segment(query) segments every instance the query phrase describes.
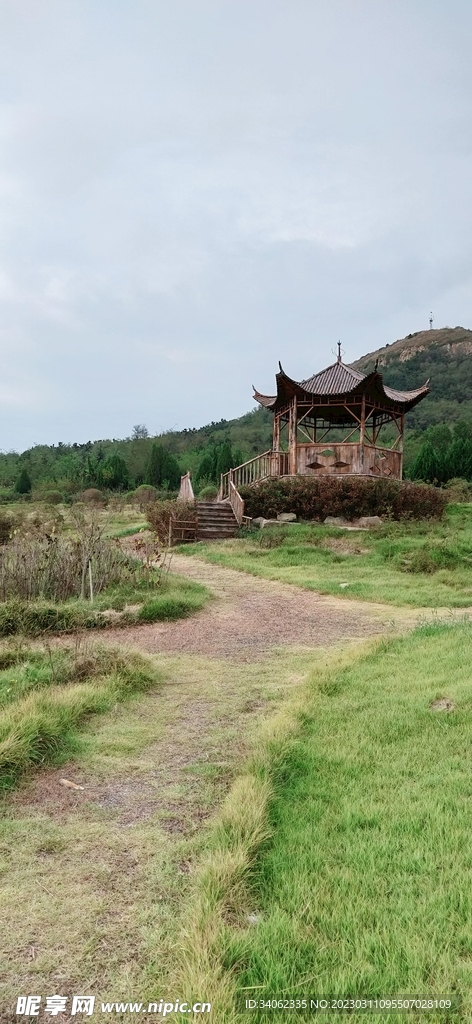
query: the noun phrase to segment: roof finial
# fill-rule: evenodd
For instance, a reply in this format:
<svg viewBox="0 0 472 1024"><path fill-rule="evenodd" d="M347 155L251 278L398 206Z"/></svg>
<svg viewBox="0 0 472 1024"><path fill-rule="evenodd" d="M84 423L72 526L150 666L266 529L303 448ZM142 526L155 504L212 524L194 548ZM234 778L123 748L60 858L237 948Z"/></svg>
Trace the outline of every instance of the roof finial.
<svg viewBox="0 0 472 1024"><path fill-rule="evenodd" d="M337 344L338 346L337 362L339 363L342 361L341 358L341 343L339 339Z"/></svg>

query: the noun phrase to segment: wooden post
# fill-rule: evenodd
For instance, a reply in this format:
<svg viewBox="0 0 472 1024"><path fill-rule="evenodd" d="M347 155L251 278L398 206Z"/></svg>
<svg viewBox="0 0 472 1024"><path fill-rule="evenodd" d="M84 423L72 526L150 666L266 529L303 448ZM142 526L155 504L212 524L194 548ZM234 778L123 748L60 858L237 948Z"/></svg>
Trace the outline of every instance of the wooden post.
<svg viewBox="0 0 472 1024"><path fill-rule="evenodd" d="M297 399L294 395L290 406L289 425L289 474L294 476L297 472Z"/></svg>
<svg viewBox="0 0 472 1024"><path fill-rule="evenodd" d="M92 565L91 558L89 558L88 566L89 572L89 580L90 598L90 602L93 603L94 596L93 591L92 567Z"/></svg>
<svg viewBox="0 0 472 1024"><path fill-rule="evenodd" d="M273 432L273 451L279 451L280 447L280 413L275 413L274 417Z"/></svg>
<svg viewBox="0 0 472 1024"><path fill-rule="evenodd" d="M404 413L402 413L401 416L400 440L399 448L400 450L400 480L402 480L403 462L403 446L404 424Z"/></svg>
<svg viewBox="0 0 472 1024"><path fill-rule="evenodd" d="M362 397L360 431L360 471L362 475L364 468L364 454L365 432L365 394L363 394Z"/></svg>

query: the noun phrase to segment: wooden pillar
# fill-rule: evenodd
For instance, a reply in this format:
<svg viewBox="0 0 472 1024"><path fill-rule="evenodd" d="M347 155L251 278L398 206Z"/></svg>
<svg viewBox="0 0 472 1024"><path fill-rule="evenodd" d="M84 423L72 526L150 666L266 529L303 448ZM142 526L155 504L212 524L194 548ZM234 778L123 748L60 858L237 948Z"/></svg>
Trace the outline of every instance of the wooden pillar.
<svg viewBox="0 0 472 1024"><path fill-rule="evenodd" d="M291 401L289 420L289 474L294 476L297 472L297 399L295 395Z"/></svg>
<svg viewBox="0 0 472 1024"><path fill-rule="evenodd" d="M363 394L362 397L361 413L360 430L360 473L362 474L364 471L364 455L365 433L365 394Z"/></svg>
<svg viewBox="0 0 472 1024"><path fill-rule="evenodd" d="M273 451L280 451L280 414L276 412L274 416L273 433Z"/></svg>
<svg viewBox="0 0 472 1024"><path fill-rule="evenodd" d="M402 481L403 461L403 446L404 424L404 413L401 414L400 439L399 449L400 451L400 475L399 477Z"/></svg>

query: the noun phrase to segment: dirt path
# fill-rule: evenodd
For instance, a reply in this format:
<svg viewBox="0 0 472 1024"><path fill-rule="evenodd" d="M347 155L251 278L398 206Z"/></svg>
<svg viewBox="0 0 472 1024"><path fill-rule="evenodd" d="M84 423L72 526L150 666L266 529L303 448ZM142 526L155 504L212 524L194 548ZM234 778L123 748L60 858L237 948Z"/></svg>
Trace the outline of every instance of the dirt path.
<svg viewBox="0 0 472 1024"><path fill-rule="evenodd" d="M262 719L270 717L325 659L328 647L412 626L420 612L327 597L290 585L263 579L181 555L174 555L171 570L206 584L214 595L202 611L186 620L107 630L87 637L85 642L136 648L156 655L156 688L91 720L82 737L83 744L75 761L34 772L4 804L2 938L5 973L0 1024L11 1024L18 993L39 992L43 994L93 992L102 1000L141 999L149 976L150 948L159 985L175 953L179 909L185 901L194 863L198 861L201 826L214 812L253 745ZM74 790L61 785L64 778L82 787ZM126 1014L117 1014L115 1020L133 1020ZM77 1019L63 1013L64 1024ZM38 1024L49 1019L41 1013Z"/></svg>
<svg viewBox="0 0 472 1024"><path fill-rule="evenodd" d="M190 653L247 662L263 657L274 647L312 648L329 645L341 640L359 639L410 625L418 619L418 611L352 600L348 601L322 595L288 584L267 580L225 567L215 566L195 558L176 554L172 558L172 571L207 585L215 597L203 610L189 619L108 630L102 639L113 645L124 644L151 653Z"/></svg>

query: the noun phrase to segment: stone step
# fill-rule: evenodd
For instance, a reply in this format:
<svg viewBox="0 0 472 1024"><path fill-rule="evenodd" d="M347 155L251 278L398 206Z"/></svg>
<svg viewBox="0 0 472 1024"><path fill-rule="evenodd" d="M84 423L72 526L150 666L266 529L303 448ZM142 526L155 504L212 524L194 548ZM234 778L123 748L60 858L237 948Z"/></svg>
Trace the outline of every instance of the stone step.
<svg viewBox="0 0 472 1024"><path fill-rule="evenodd" d="M223 516L201 515L199 514L197 517L197 521L201 523L232 523L236 521L234 515L228 516Z"/></svg>

